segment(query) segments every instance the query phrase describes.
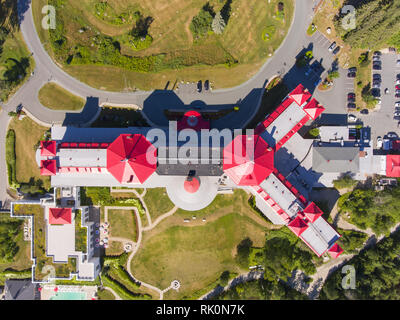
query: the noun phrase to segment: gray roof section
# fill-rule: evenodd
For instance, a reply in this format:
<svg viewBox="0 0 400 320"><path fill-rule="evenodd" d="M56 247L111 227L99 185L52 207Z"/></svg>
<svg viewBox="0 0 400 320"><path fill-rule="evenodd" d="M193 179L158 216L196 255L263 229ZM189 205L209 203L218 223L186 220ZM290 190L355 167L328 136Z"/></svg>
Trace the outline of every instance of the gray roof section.
<svg viewBox="0 0 400 320"><path fill-rule="evenodd" d="M294 102L280 114L266 129L261 135L267 143L271 146L275 146L278 141L279 141L297 125L307 114L296 102Z"/></svg>
<svg viewBox="0 0 400 320"><path fill-rule="evenodd" d="M312 166L314 171L319 172L328 172L332 173L337 172L346 172L359 173L359 147L317 147L313 146L313 157Z"/></svg>
<svg viewBox="0 0 400 320"><path fill-rule="evenodd" d="M37 284L33 284L30 279L28 280L6 280L5 285L5 300L39 300L39 293L37 289Z"/></svg>
<svg viewBox="0 0 400 320"><path fill-rule="evenodd" d="M107 167L107 149L60 149L58 154L59 158L59 165L62 167Z"/></svg>

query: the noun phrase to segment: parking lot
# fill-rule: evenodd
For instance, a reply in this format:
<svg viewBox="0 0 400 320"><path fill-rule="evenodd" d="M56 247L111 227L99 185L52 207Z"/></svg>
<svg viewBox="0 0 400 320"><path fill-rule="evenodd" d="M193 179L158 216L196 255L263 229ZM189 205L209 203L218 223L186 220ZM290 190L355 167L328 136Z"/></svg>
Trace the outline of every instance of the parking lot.
<svg viewBox="0 0 400 320"><path fill-rule="evenodd" d="M367 125L371 127L372 135L374 142L374 146L376 146L376 139L379 135L384 138L388 132L399 132L398 123L400 119L394 119L395 106L395 102L400 101L400 98L396 99L395 95L396 75L400 73L400 66L396 66L396 62L400 57L398 54L388 53L383 53L380 58L381 62L382 70L372 70L372 74L381 74L381 80L380 92L381 96L381 104L375 111L371 111L369 115L360 115L361 120ZM388 89L388 93L384 93L386 88ZM371 83L373 83L373 79L371 79Z"/></svg>

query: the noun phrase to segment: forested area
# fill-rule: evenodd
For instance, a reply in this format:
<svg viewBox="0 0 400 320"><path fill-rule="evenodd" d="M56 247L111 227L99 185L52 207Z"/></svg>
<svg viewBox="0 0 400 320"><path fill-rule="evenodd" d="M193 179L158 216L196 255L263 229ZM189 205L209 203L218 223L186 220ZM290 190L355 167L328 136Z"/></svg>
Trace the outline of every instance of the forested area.
<svg viewBox="0 0 400 320"><path fill-rule="evenodd" d="M362 229L371 228L373 232L379 235L388 233L391 228L398 222L400 221L400 187L395 187L397 188L386 189L382 191L376 191L368 189L356 189L341 196L338 202L338 208L340 212L346 212L350 214L349 222Z"/></svg>
<svg viewBox="0 0 400 320"><path fill-rule="evenodd" d="M353 47L369 49L382 47L386 45L391 45L400 49L400 0L369 0L365 1L346 1L343 5L354 4L356 8L356 28L347 30L343 27L342 22L346 23L348 18L347 13L338 15L335 20L335 28L344 41Z"/></svg>
<svg viewBox="0 0 400 320"><path fill-rule="evenodd" d="M12 219L8 218L4 218L0 217L0 263L11 262L19 249L15 239L20 231L21 224L24 223L20 220Z"/></svg>
<svg viewBox="0 0 400 320"><path fill-rule="evenodd" d="M400 233L399 231L384 239L372 248L365 250L345 264L349 266L354 266L355 272L355 289L343 289L341 280L345 277L340 268L329 277L322 288L320 298L332 300L339 299L375 299L380 300L395 299L399 299L400 295L400 262L399 258L400 250Z"/></svg>

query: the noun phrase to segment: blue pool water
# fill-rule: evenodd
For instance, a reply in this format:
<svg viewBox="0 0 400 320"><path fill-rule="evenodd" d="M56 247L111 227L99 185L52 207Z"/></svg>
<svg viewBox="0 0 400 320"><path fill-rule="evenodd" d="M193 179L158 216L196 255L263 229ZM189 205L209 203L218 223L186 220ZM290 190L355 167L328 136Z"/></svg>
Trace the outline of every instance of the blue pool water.
<svg viewBox="0 0 400 320"><path fill-rule="evenodd" d="M54 296L49 299L51 300L86 300L86 293L82 292L57 292Z"/></svg>

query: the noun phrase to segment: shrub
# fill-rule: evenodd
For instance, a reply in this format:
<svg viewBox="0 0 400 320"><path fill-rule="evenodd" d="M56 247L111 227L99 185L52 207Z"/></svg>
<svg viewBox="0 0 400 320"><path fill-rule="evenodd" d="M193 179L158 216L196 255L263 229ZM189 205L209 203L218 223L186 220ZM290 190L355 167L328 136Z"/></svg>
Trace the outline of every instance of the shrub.
<svg viewBox="0 0 400 320"><path fill-rule="evenodd" d="M16 163L15 142L15 131L11 129L7 131L6 142L6 160L8 175L8 179L9 185L15 187L18 183L16 177Z"/></svg>
<svg viewBox="0 0 400 320"><path fill-rule="evenodd" d="M193 17L192 21L190 25L190 29L192 33L195 38L201 37L207 34L208 31L212 30L211 26L213 21L213 17L210 12L203 7L199 14L194 17Z"/></svg>

